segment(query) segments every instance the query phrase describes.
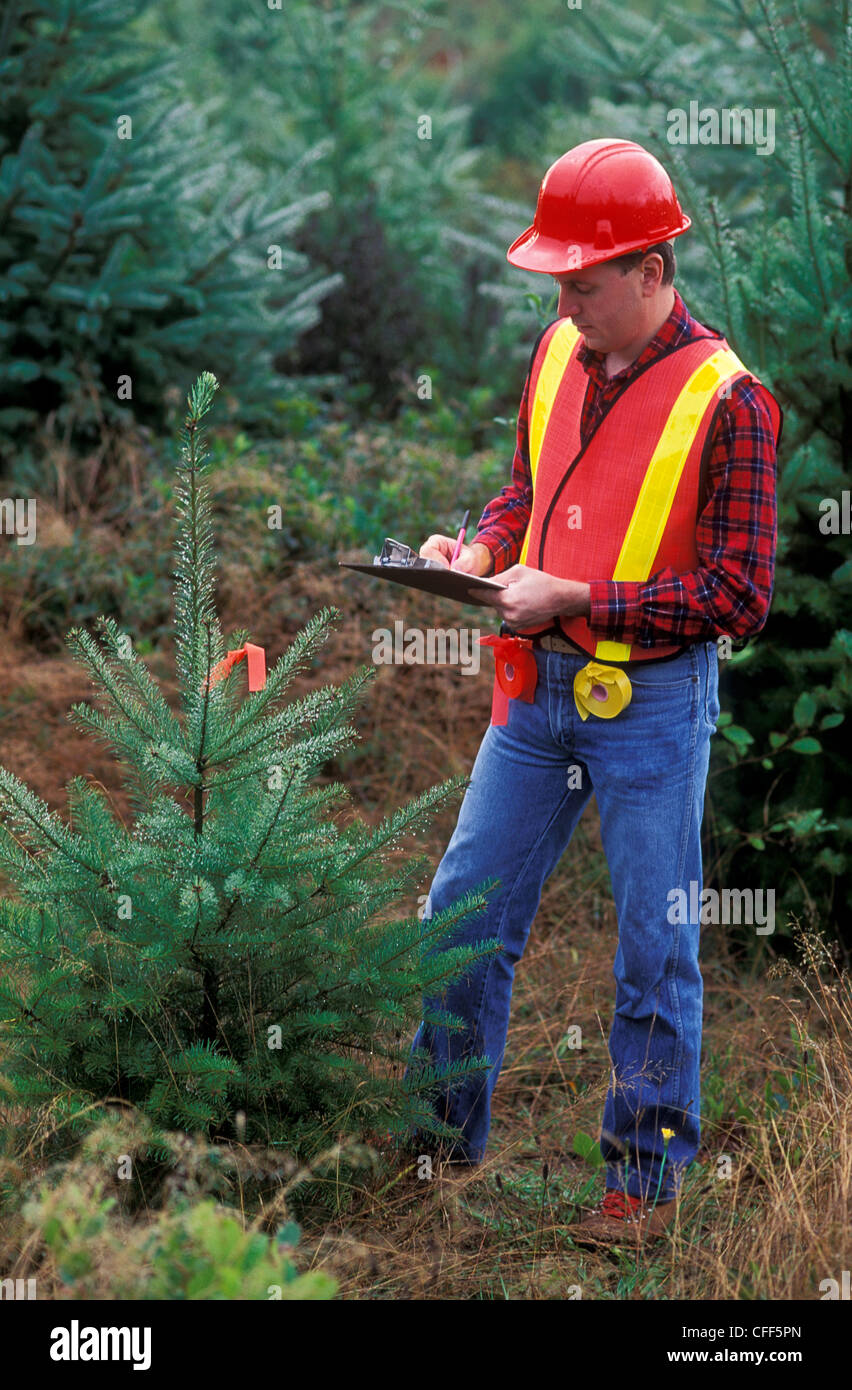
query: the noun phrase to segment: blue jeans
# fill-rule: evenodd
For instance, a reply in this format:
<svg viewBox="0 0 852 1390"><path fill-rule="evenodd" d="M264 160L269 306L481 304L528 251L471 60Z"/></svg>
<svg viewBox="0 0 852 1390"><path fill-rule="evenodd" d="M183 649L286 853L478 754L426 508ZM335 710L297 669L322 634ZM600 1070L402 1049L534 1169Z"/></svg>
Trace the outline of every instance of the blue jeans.
<svg viewBox="0 0 852 1390"><path fill-rule="evenodd" d="M503 1062L515 965L521 959L545 884L565 850L592 791L596 797L618 919L618 942L614 960L615 1008L609 1039L611 1070L600 1138L608 1185L650 1201L675 1197L685 1170L697 1153L700 1133L700 1066L703 984L698 962L700 921L681 923L672 890L683 889L688 903L700 902L702 875L700 832L710 744L719 712L716 644L698 643L668 661L628 664L632 702L613 719L580 718L573 697L573 679L586 660L578 655L534 649L539 676L533 703L511 698L506 726L489 725L480 745L453 834L432 881L424 912L426 920L489 878L499 879L485 912L472 914L452 931L452 944L497 937L503 947L428 1003L465 1019L464 1033L421 1022L412 1044L407 1073L425 1061L435 1066L467 1056L486 1056L491 1068L443 1090L432 1103L438 1118L462 1130L450 1156L481 1163L490 1127L492 1094ZM674 1131L663 1163L663 1128Z"/></svg>

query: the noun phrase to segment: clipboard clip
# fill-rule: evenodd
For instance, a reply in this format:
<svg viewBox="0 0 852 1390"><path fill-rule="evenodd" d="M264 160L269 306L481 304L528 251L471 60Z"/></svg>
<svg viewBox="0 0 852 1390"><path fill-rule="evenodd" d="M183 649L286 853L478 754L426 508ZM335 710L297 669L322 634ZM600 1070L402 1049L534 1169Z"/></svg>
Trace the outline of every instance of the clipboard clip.
<svg viewBox="0 0 852 1390"><path fill-rule="evenodd" d="M425 568L442 569L446 567L436 562L420 556L410 547L392 538L385 538L380 553L374 557L373 563L377 565L400 565L412 568Z"/></svg>

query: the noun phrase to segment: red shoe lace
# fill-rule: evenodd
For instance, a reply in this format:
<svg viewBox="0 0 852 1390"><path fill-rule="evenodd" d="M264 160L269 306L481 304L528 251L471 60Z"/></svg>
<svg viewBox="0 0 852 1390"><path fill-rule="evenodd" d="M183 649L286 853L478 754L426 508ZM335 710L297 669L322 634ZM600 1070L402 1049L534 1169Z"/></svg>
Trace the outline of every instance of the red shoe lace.
<svg viewBox="0 0 852 1390"><path fill-rule="evenodd" d="M608 1190L603 1200L601 1210L603 1215L620 1220L629 1220L639 1213L642 1205L641 1199L624 1193L619 1189Z"/></svg>

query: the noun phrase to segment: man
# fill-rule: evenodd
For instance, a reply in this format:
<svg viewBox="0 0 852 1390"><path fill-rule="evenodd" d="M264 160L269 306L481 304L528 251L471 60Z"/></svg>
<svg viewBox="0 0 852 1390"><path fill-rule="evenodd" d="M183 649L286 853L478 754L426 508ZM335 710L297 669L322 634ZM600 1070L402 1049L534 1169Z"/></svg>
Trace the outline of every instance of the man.
<svg viewBox="0 0 852 1390"><path fill-rule="evenodd" d="M425 1008L411 1056L436 1064L471 1056L489 1057L492 1067L447 1090L436 1110L463 1135L450 1154L457 1162L481 1163L490 1125L490 1100L503 1059L515 965L522 955L545 882L557 864L593 791L596 797L618 919L615 1011L609 1042L612 1070L601 1130L607 1189L601 1208L568 1232L585 1244L660 1236L674 1216L683 1174L699 1147L702 1002L698 921L683 922L671 903L701 901L700 831L710 743L717 717L717 638L745 639L763 626L771 599L776 535L775 461L781 414L774 400L716 332L693 320L672 282L676 266L671 241L690 227L663 165L634 142L593 139L562 155L542 181L534 222L507 252L511 264L553 276L559 287L558 315L534 345L519 412L512 481L485 507L472 543L464 545L454 567L475 575L497 574L507 587L487 596L500 615L491 723L480 746L453 836L432 882L424 914L429 917L487 879L499 879L486 911L469 919L453 942L498 937L504 949ZM449 563L455 539L433 534L419 549L422 556ZM440 1026L441 1008L466 1020L463 1034Z"/></svg>

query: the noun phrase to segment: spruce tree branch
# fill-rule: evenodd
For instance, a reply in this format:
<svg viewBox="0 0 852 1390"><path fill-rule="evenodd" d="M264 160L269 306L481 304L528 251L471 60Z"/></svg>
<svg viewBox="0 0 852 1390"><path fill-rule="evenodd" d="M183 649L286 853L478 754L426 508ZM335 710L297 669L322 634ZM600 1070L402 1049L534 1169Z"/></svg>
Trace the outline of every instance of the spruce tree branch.
<svg viewBox="0 0 852 1390"><path fill-rule="evenodd" d="M300 28L294 21L286 4L280 12L289 33L291 42L300 59L301 70L312 72L316 80L317 86L321 91L323 87L323 76L321 68L314 54L305 45Z"/></svg>
<svg viewBox="0 0 852 1390"><path fill-rule="evenodd" d="M211 541L206 491L199 482L206 458L206 443L199 424L210 408L218 383L212 373L202 373L196 381L188 398L189 407L182 434L183 473L188 473L188 482L179 489L178 502L183 520L182 530L187 539L183 553L178 542L177 573L179 585L176 597L178 661L181 677L189 695L193 698L205 673L201 671L201 641L202 625L206 619L215 620L211 597L212 581Z"/></svg>
<svg viewBox="0 0 852 1390"><path fill-rule="evenodd" d="M44 1028L44 1021L36 1014L20 999L10 1002L14 1007L18 1007L21 1016L34 1021L40 1027Z"/></svg>
<svg viewBox="0 0 852 1390"><path fill-rule="evenodd" d="M622 56L620 52L610 39L605 27L601 27L593 15L587 13L584 17L584 23L587 28L594 36L603 50L609 56L613 63L620 64L622 60Z"/></svg>
<svg viewBox="0 0 852 1390"><path fill-rule="evenodd" d="M792 116L797 135L797 154L802 183L802 196L803 212L807 233L811 263L818 285L824 314L828 313L829 305L826 289L821 272L818 249L816 243L813 221L814 210L810 194L811 190L808 180L808 175L804 134L794 112Z"/></svg>
<svg viewBox="0 0 852 1390"><path fill-rule="evenodd" d="M758 0L758 4L764 16L772 44L772 48L791 97L795 105L801 112L826 152L834 163L839 163L839 155L826 138L819 124L812 119L812 106L819 108L819 102L812 91L808 93L810 100L804 100L800 94L791 67L791 55L785 39L781 40L782 31L778 23L778 18L771 0Z"/></svg>
<svg viewBox="0 0 852 1390"><path fill-rule="evenodd" d="M301 920L297 929L306 930L322 922L339 916L341 911L348 912L348 919L344 918L347 930L355 930L362 926L372 914L372 910L360 908L353 912L350 904L342 904L339 899L332 899L329 909ZM304 898L299 899L283 911L275 914L276 923L292 912L309 904L321 893L330 898L324 876L319 886ZM416 871L416 865L410 870L406 870L404 874L397 875L395 880L391 880L392 887L389 892L387 882L384 891L381 895L382 901L389 901L405 885L405 881ZM422 924L417 922L422 934L419 939L428 941L433 933L422 929ZM403 918L402 926L408 920ZM439 935L437 928L433 934ZM359 894L357 901L362 902ZM397 959L395 954L390 960ZM405 954L404 950L397 954ZM333 944L330 949L333 954ZM458 920L455 916L452 921Z"/></svg>
<svg viewBox="0 0 852 1390"><path fill-rule="evenodd" d="M469 777L459 773L428 793L421 794L408 805L384 820L365 842L361 850L334 875L331 881L341 878L366 859L370 858L376 850L416 823L421 817L454 794Z"/></svg>
<svg viewBox="0 0 852 1390"><path fill-rule="evenodd" d="M12 219L16 207L24 199L24 189L20 188L2 203L3 214L0 218L0 232L5 232ZM31 308L37 307L37 302L32 296L27 296L23 302L19 301L17 313L21 320Z"/></svg>
<svg viewBox="0 0 852 1390"><path fill-rule="evenodd" d="M467 968L479 960L496 954L504 948L498 937L484 938L463 948L450 948L445 952L439 953L438 960L445 955L451 955L451 960L447 967L436 972L430 981L432 985L448 977L452 979L458 975L458 952L463 950L465 959L468 963ZM324 1003L332 995L342 989L352 989L351 980L341 980L335 984L327 986L318 996ZM459 914L459 919L468 913ZM408 954L408 950L398 954ZM415 950L415 945L408 949Z"/></svg>
<svg viewBox="0 0 852 1390"><path fill-rule="evenodd" d="M225 767L236 758L307 724L311 720L315 723L326 714L334 713L339 707L338 692L331 687L323 687L308 694L286 708L261 719L257 716L257 705L251 723L257 725L257 736L223 754L222 750L227 748L235 735L233 727L229 732L229 738L210 753L210 759L219 768Z"/></svg>
<svg viewBox="0 0 852 1390"><path fill-rule="evenodd" d="M314 614L299 632L268 674L266 683L262 690L252 693L237 713L225 740L210 750L210 760L218 761L222 754L229 756L229 744L242 733L246 726L254 723L258 715L272 699L280 695L291 678L298 672L304 669L304 662L327 637L330 623L341 615L341 611L333 605L327 605ZM359 671L346 682L347 687L361 676ZM375 672L375 668L364 667L365 671Z"/></svg>
<svg viewBox="0 0 852 1390"><path fill-rule="evenodd" d="M2 26L0 26L0 64L8 52L13 29L17 22L20 0L7 0L7 4L2 17Z"/></svg>
<svg viewBox="0 0 852 1390"><path fill-rule="evenodd" d="M730 300L730 295L726 261L722 244L722 231L719 219L717 205L715 199L709 198L708 203L717 249L717 255L726 319L727 324L732 322L732 308Z"/></svg>
<svg viewBox="0 0 852 1390"><path fill-rule="evenodd" d="M255 869L281 814L296 772L295 765L286 786L283 791L271 821L249 863L249 870ZM239 894L235 894L231 899L224 916L217 926L216 930L218 935L226 927L239 900Z"/></svg>
<svg viewBox="0 0 852 1390"><path fill-rule="evenodd" d="M43 802L45 814L41 818L26 804L30 799L38 804L38 799L12 774L0 767L0 795L9 799L24 821L32 824L42 837L61 855L91 872L98 873L97 867L90 864L78 854L74 853L69 842L73 838L64 826L60 828L69 839L64 842L59 832L53 835L47 827L56 819Z"/></svg>
<svg viewBox="0 0 852 1390"><path fill-rule="evenodd" d="M144 1015L134 1007L132 1002L125 993L122 997L122 1001L130 1014L134 1017L148 1034L152 1042L158 1051L176 1092L179 1092L179 1081L173 1070L167 1053L160 1040L147 1021ZM162 1009L160 1016L167 1025L172 1034L175 1046L179 1050L183 1049L184 1043L179 1034L173 1025L167 1011ZM105 982L105 977L95 973L95 977Z"/></svg>
<svg viewBox="0 0 852 1390"><path fill-rule="evenodd" d="M210 703L210 680L212 649L211 631L209 623L205 623L206 641L207 639L206 657L207 681L205 687L202 706L202 719L198 749L196 755L196 766L200 780L194 788L194 824L196 836L202 834L203 824L204 792L203 784L204 772L207 762L204 752Z"/></svg>
<svg viewBox="0 0 852 1390"><path fill-rule="evenodd" d="M237 758L241 759L255 749L291 730L294 725L288 724L284 721L285 712L272 716L259 731L257 738L248 741L232 752L223 757L218 754L211 754L211 762L215 762L216 770L226 767ZM286 751L286 747L279 744L275 752ZM280 720L282 726L279 730L276 726Z"/></svg>
<svg viewBox="0 0 852 1390"><path fill-rule="evenodd" d="M194 287L198 286L216 267L229 258L238 247L251 242L255 234L253 225L248 224L235 233L202 265L196 268L187 278L187 285Z"/></svg>
<svg viewBox="0 0 852 1390"><path fill-rule="evenodd" d="M151 720L167 722L172 730L179 735L181 729L159 688L145 665L135 653L128 659L120 654L120 644L124 636L114 618L101 615L96 619L96 626L102 634L103 643L110 651L115 661L122 664L115 669L121 671L125 684L138 696Z"/></svg>
<svg viewBox="0 0 852 1390"><path fill-rule="evenodd" d="M177 1085L176 1079L171 1070L168 1060L168 1055L160 1044L156 1035L146 1021L144 1015L135 1008L131 998L123 991L120 996L123 1005L148 1033L160 1052L166 1067ZM181 1037L173 1025L168 1011L164 1008L158 1014L167 1025L177 1048L183 1047ZM92 976L104 984L108 983L107 977L95 969L90 960L89 965L92 971ZM120 938L122 949L132 949L135 945L124 938ZM163 919L159 919L164 927L170 925ZM149 921L153 915L147 914ZM106 948L109 939L104 942ZM113 993L117 992L113 986ZM191 1021L187 1015L187 1022Z"/></svg>
<svg viewBox="0 0 852 1390"><path fill-rule="evenodd" d="M1 825L0 830L0 863L17 870L21 873L40 875L45 882L49 882L49 875L47 870L40 860L34 857L28 844L22 840L6 825ZM21 853L18 857L10 846L5 843L6 838L13 843Z"/></svg>
<svg viewBox="0 0 852 1390"><path fill-rule="evenodd" d="M78 230L83 221L83 214L77 208L72 215L70 226L65 243L52 264L46 268L44 282L39 286L40 296L43 300L44 290L54 282L57 275L76 247Z"/></svg>
<svg viewBox="0 0 852 1390"><path fill-rule="evenodd" d="M85 629L75 628L68 633L67 643L72 651L89 670L95 684L99 682L129 726L134 729L147 742L151 737L151 730L139 716L145 712L125 703L125 695L108 662L92 637Z"/></svg>
<svg viewBox="0 0 852 1390"><path fill-rule="evenodd" d="M474 912L488 906L484 893L471 890L459 900L461 905L436 916L433 926L424 928L422 923L418 922L418 938L383 959L382 964L386 966L406 957L433 939L442 940L453 926ZM324 988L319 996L324 1003L329 996L342 988L351 988L351 982L346 980ZM476 944L483 948L473 959L495 953L496 938L488 938ZM440 970L433 978L433 982L453 973L455 966L451 965L449 969ZM297 999L279 1015L283 1017L299 1005ZM495 885L497 880L486 880L486 890ZM305 925L312 925L324 917L310 919ZM311 971L310 978L316 978L316 971ZM443 953L439 953L438 960Z"/></svg>

